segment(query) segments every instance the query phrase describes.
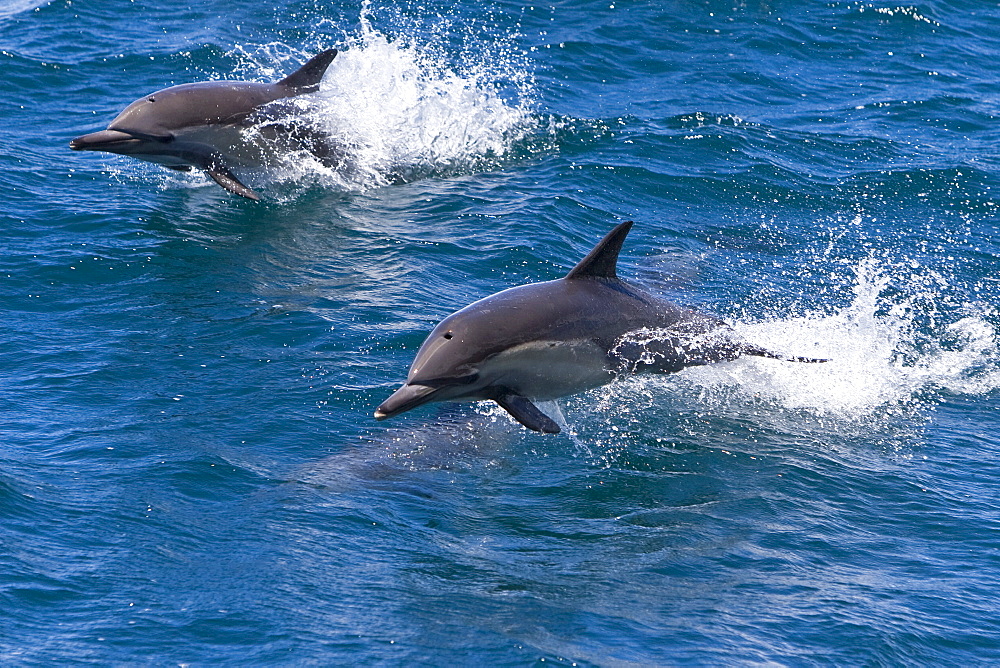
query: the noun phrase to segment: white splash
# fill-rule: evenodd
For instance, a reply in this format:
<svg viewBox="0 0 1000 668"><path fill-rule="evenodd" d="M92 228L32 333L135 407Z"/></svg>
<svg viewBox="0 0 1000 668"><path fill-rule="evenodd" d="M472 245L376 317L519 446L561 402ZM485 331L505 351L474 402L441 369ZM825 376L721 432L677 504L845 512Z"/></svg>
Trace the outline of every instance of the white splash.
<svg viewBox="0 0 1000 668"><path fill-rule="evenodd" d="M816 444L822 452L855 460L854 448L841 449L842 444L860 441L894 449L903 448L926 422L937 404L949 395L982 396L1000 389L1000 349L995 315L988 306L972 303L956 309L943 277L919 271L902 278L900 268L868 260L855 267L850 301L841 308L786 319L738 320L732 324L737 334L749 342L784 355L829 359L823 363L802 363L755 357L688 368L674 375L634 375L612 385L564 400L572 430L582 433L605 464L614 462L661 430L654 442L694 442L732 450L746 446L752 452L768 433L782 433L804 445Z"/></svg>
<svg viewBox="0 0 1000 668"><path fill-rule="evenodd" d="M0 2L0 20L12 17L22 13L39 9L50 4L51 0L7 0L4 2Z"/></svg>
<svg viewBox="0 0 1000 668"><path fill-rule="evenodd" d="M890 280L889 274L878 269L873 261L865 261L855 271L856 277L851 304L831 314L818 314L778 321L735 323L735 329L744 339L783 354L829 359L824 363L794 363L749 357L729 363L687 369L678 376L682 384L696 388L705 399L724 393L728 398L768 402L792 410L804 410L820 416L839 416L856 420L887 406L921 402L924 394L937 392L978 395L1000 388L997 330L986 320L987 313L969 313L950 322L927 325L921 309L933 304L933 296L919 295L905 297L885 290Z"/></svg>
<svg viewBox="0 0 1000 668"><path fill-rule="evenodd" d="M363 2L358 28L335 45L317 35L310 45L292 46L280 41L253 47L237 45L231 54L242 62L234 72L206 72L205 79L234 79L272 82L282 79L324 48L335 46L340 51L326 72L318 92L280 101L282 113L273 124L304 130L310 141L333 155L323 159L304 149L292 151L283 146L266 168L235 168L241 180L266 198L287 198L289 185L296 191L314 185L340 192L357 192L434 175L450 175L494 169L508 159L518 142L534 133L539 122L533 111L533 79L522 56L512 46L514 36L489 35L490 43L474 44L481 37L465 34L468 43L457 54L449 52L449 26L407 24L402 35L390 37L373 27L369 1ZM115 178L155 179L164 188L217 188L202 172L169 173L159 167L119 158L105 168ZM246 130L247 140L256 141L255 132L267 130L268 123Z"/></svg>
<svg viewBox="0 0 1000 668"><path fill-rule="evenodd" d="M348 38L328 70L318 92L295 100L302 105L298 119L319 130L340 155L333 164L325 164L304 151L288 157L264 178L275 183L311 181L333 189L356 191L435 174L448 174L483 169L498 164L531 129L530 77L511 60L483 55L496 49L482 49L478 60L459 66L448 62L436 47L410 35L391 39L372 26L367 3L363 5L358 33ZM300 53L302 62L312 54Z"/></svg>

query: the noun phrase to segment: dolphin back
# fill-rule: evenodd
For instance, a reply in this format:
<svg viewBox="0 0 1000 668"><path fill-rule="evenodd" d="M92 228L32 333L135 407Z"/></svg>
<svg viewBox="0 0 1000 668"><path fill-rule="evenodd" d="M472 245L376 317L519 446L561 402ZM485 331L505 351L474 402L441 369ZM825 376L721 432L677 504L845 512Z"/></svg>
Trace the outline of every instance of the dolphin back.
<svg viewBox="0 0 1000 668"><path fill-rule="evenodd" d="M205 125L243 123L264 105L280 99L315 92L329 65L338 53L336 49L329 49L315 56L295 72L273 84L227 80L200 82L177 85L145 96L128 105L108 126L108 130L114 130L142 137L164 140L171 138L173 133Z"/></svg>

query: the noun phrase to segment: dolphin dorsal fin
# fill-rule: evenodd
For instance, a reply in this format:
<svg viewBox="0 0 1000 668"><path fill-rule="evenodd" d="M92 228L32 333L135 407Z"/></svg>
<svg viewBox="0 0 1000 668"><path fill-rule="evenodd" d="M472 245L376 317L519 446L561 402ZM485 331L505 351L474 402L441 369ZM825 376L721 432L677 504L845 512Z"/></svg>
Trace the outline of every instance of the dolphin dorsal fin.
<svg viewBox="0 0 1000 668"><path fill-rule="evenodd" d="M327 69L338 53L337 49L328 49L315 56L300 68L277 83L277 84L293 90L298 94L315 92Z"/></svg>
<svg viewBox="0 0 1000 668"><path fill-rule="evenodd" d="M566 275L565 279L594 278L604 278L613 279L617 278L616 268L618 256L626 237L633 225L633 221L627 221L618 225L612 230Z"/></svg>

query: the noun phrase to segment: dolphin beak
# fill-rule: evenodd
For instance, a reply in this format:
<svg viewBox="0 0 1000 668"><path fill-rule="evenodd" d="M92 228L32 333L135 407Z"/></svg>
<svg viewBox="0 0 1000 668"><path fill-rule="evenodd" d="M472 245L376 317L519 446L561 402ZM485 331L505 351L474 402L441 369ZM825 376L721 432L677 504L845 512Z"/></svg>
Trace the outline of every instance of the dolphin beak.
<svg viewBox="0 0 1000 668"><path fill-rule="evenodd" d="M378 420L383 420L410 410L433 400L433 395L438 388L414 384L406 384L396 391L375 410L374 417Z"/></svg>
<svg viewBox="0 0 1000 668"><path fill-rule="evenodd" d="M70 141L69 146L72 150L95 150L113 152L118 152L123 148L139 142L140 140L129 134L114 130L104 130L77 137Z"/></svg>

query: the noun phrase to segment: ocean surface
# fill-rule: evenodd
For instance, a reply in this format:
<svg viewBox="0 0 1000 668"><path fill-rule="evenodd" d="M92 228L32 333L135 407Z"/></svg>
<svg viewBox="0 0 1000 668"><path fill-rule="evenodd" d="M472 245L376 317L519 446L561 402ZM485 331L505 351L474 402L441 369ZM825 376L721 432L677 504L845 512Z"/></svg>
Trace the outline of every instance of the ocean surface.
<svg viewBox="0 0 1000 668"><path fill-rule="evenodd" d="M7 0L0 4L0 305L0 663L6 666L57 665L996 665L1000 654L1000 6L967 0L921 2L701 0L488 1L192 3L175 0ZM564 426L559 436L529 433L493 404L437 404L379 423L372 412L403 380L416 350L436 321L473 301L508 287L562 277L616 222L635 220L618 271L668 299L724 317L744 338L785 354L830 358L807 365L756 358L630 379L542 406ZM68 150L70 138L103 128L128 102L169 85L213 79L276 80L330 46L342 50L302 112L346 152L338 168L297 153L240 176L264 198L258 203L235 197L198 172L183 174L121 156Z"/></svg>

